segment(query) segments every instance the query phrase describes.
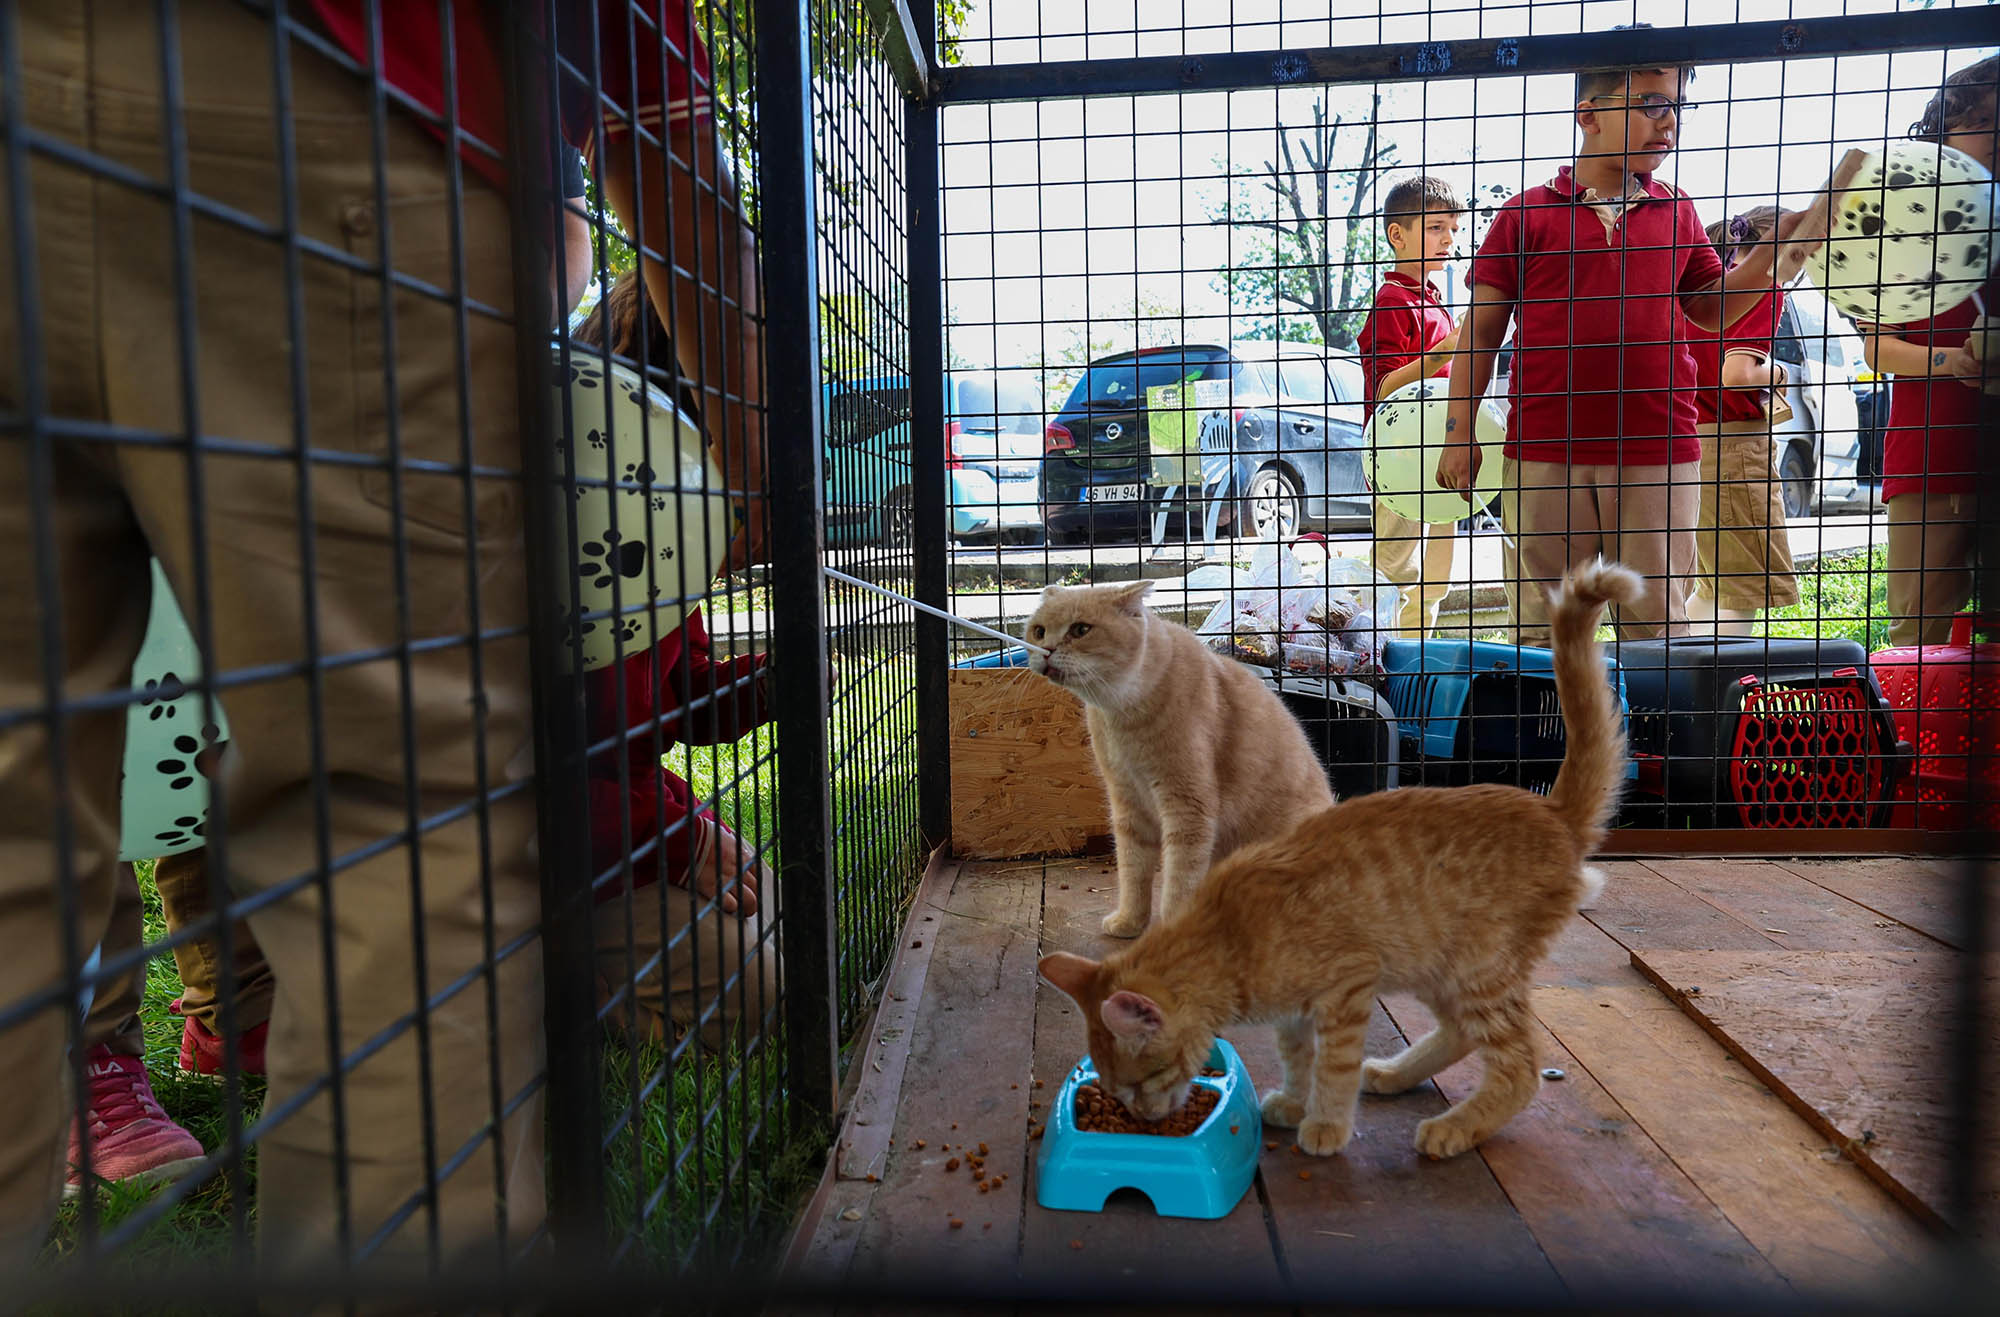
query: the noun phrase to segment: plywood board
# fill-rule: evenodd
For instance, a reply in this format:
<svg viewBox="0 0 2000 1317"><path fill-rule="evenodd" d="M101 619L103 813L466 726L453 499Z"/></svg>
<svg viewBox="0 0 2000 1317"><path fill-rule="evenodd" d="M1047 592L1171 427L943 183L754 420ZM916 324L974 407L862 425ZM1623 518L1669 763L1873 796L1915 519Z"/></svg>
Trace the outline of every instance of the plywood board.
<svg viewBox="0 0 2000 1317"><path fill-rule="evenodd" d="M1080 854L1111 833L1108 803L1092 757L1082 706L1073 696L1044 679L1019 669L955 670L950 673L952 841L955 855L992 858Z"/></svg>
<svg viewBox="0 0 2000 1317"><path fill-rule="evenodd" d="M1928 1232L1907 1210L1851 1163L1832 1156L1823 1137L1648 982L1639 981L1584 988L1548 987L1534 993L1535 1012L1567 1051L1801 1295L1854 1297L1887 1285L1913 1282L1935 1258Z"/></svg>
<svg viewBox="0 0 2000 1317"><path fill-rule="evenodd" d="M1955 1144L1951 1102L1950 1032L1962 956L1927 943L1922 949L1900 952L1680 953L1634 952L1635 964L1829 1140L1918 1214L1937 1224L1946 1221L1953 1165L1965 1152ZM1990 1139L1978 1155L2000 1173L2000 1142Z"/></svg>

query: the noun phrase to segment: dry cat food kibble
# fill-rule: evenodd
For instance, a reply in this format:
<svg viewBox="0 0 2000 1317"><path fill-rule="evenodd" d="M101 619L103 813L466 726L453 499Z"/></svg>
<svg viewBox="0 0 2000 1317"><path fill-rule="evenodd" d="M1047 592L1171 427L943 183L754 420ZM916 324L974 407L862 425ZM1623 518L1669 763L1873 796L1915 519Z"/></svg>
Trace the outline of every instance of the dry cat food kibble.
<svg viewBox="0 0 2000 1317"><path fill-rule="evenodd" d="M1198 1129L1215 1107L1219 1098L1218 1090L1206 1085L1195 1085L1184 1104L1161 1121L1149 1122L1137 1118L1119 1101L1091 1083L1078 1087L1074 1114L1079 1130L1090 1132L1148 1134L1183 1138Z"/></svg>

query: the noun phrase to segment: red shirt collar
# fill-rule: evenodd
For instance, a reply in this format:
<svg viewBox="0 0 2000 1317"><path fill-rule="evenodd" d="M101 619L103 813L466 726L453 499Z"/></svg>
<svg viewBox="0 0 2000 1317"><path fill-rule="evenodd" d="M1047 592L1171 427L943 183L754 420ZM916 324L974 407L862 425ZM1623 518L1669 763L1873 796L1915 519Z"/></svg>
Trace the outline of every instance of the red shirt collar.
<svg viewBox="0 0 2000 1317"><path fill-rule="evenodd" d="M1575 179L1573 165L1563 165L1547 185L1552 191L1573 200L1579 197L1583 189L1579 187ZM1673 192L1668 186L1657 181L1651 173L1634 175L1646 196L1652 199L1671 199Z"/></svg>
<svg viewBox="0 0 2000 1317"><path fill-rule="evenodd" d="M1394 283L1423 293L1433 300L1441 301L1441 296L1435 286L1427 279L1420 281L1391 268L1383 275L1384 282Z"/></svg>

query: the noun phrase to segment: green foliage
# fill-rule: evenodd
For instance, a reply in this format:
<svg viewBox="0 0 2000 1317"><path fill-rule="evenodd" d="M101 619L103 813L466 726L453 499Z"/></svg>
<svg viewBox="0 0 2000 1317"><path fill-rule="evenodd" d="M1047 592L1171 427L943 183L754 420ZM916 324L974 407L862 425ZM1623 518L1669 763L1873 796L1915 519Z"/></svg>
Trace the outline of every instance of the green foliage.
<svg viewBox="0 0 2000 1317"><path fill-rule="evenodd" d="M1887 598L1887 549L1879 546L1871 550L1829 555L1799 572L1800 602L1774 611L1758 622L1760 633L1766 636L1856 640L1870 653L1888 646L1890 615Z"/></svg>
<svg viewBox="0 0 2000 1317"><path fill-rule="evenodd" d="M1324 98L1314 100L1311 126L1278 129L1278 157L1265 160L1258 170L1232 174L1226 203L1211 219L1234 228L1232 266L1215 283L1228 299L1232 315L1252 322L1240 337L1322 343L1334 349L1350 348L1364 321L1379 271L1393 258L1372 213L1379 178L1397 159L1397 147L1380 139L1381 98L1377 92L1363 117L1350 119L1345 112L1330 114Z"/></svg>

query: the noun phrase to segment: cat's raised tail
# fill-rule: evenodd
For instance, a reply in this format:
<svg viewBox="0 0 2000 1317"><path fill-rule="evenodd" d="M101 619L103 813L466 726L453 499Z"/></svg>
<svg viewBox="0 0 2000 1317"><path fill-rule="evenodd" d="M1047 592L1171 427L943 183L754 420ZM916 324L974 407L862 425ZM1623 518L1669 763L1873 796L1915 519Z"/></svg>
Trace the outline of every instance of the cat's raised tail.
<svg viewBox="0 0 2000 1317"><path fill-rule="evenodd" d="M1566 754L1547 799L1570 827L1583 857L1600 847L1624 782L1627 759L1623 725L1594 635L1607 603L1631 604L1644 594L1644 578L1627 567L1598 558L1568 572L1551 596L1550 613L1554 675L1566 736Z"/></svg>

